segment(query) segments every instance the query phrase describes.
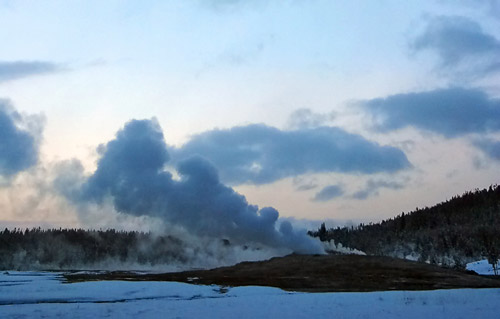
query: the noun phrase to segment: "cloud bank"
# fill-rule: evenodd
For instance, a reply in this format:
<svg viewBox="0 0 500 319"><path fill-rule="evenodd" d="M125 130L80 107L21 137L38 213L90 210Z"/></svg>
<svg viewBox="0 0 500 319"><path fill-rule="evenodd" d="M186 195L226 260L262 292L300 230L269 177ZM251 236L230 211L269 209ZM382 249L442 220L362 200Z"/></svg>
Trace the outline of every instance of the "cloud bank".
<svg viewBox="0 0 500 319"><path fill-rule="evenodd" d="M485 32L478 23L467 18L458 16L439 16L431 19L423 33L417 36L411 44L411 47L414 52L429 51L434 52L439 58L439 68L446 70L450 70L454 69L470 75L483 75L500 70L500 41L491 35Z"/></svg>
<svg viewBox="0 0 500 319"><path fill-rule="evenodd" d="M313 201L321 202L328 201L341 196L345 193L341 185L330 185L325 187L322 190L317 193L313 199Z"/></svg>
<svg viewBox="0 0 500 319"><path fill-rule="evenodd" d="M248 203L244 197L220 182L217 170L209 161L199 156L192 156L177 163L177 169L180 179L176 180L164 168L170 158L162 131L155 119L151 120L131 120L116 134L116 138L99 148L101 156L98 161L96 171L90 176L84 179L78 189L68 194L74 202L81 204L88 203L104 204L109 198L118 212L137 216L146 215L161 218L169 223L182 226L190 233L221 238L227 238L238 243L258 243L273 247L282 247L298 253L323 253L319 242L307 236L305 230L294 230L290 222L279 220L279 212L270 207L259 208Z"/></svg>
<svg viewBox="0 0 500 319"><path fill-rule="evenodd" d="M311 173L339 172L348 173L360 173L367 174L379 172L394 172L405 169L411 166L406 156L400 149L389 146L382 146L366 139L359 135L349 133L339 128L325 126L284 131L262 124L233 127L229 129L208 131L194 136L183 146L171 150L173 160L178 161L194 155L199 155L211 161L219 170L221 178L224 182L236 185L245 183L262 184L270 183L288 177L294 177L302 174Z"/></svg>
<svg viewBox="0 0 500 319"><path fill-rule="evenodd" d="M38 144L39 136L36 136L36 132L29 131L29 121L19 113L13 109L8 101L0 99L0 178L4 178L8 179L16 174L33 166L38 162Z"/></svg>
<svg viewBox="0 0 500 319"><path fill-rule="evenodd" d="M375 123L374 129L383 132L387 132L408 127L412 127L442 135L448 138L457 137L473 133L495 132L500 130L500 100L491 98L481 90L461 88L448 88L424 92L400 94L364 101L360 103L363 110L371 114Z"/></svg>
<svg viewBox="0 0 500 319"><path fill-rule="evenodd" d="M60 65L48 62L40 61L18 61L10 62L0 61L0 82L2 82L31 76L44 74L56 72L62 69Z"/></svg>

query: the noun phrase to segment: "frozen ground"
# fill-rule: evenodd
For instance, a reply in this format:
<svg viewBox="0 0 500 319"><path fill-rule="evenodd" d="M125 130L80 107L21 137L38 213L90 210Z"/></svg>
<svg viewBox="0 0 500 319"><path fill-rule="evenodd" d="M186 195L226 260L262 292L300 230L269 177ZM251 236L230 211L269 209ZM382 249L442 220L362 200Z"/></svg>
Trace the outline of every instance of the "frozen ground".
<svg viewBox="0 0 500 319"><path fill-rule="evenodd" d="M276 288L258 287L243 287L226 289L218 286L200 286L169 282L140 282L106 281L65 284L61 275L56 273L24 272L9 272L0 274L0 318L136 318L319 318L473 318L500 318L500 289L469 289L426 291L403 291L360 293L289 293Z"/></svg>
<svg viewBox="0 0 500 319"><path fill-rule="evenodd" d="M466 267L467 270L472 270L481 275L494 275L494 272L493 267L489 264L487 260L483 260L479 261L473 262L467 264ZM498 264L499 268L500 266L500 261Z"/></svg>

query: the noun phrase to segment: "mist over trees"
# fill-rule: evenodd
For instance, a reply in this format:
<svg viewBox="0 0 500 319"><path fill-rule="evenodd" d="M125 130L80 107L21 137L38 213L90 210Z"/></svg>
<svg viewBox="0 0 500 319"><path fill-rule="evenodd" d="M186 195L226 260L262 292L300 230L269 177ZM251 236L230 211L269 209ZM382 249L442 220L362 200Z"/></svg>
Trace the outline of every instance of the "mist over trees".
<svg viewBox="0 0 500 319"><path fill-rule="evenodd" d="M323 241L333 241L348 247L360 250L369 255L379 255L410 259L458 268L464 268L466 263L486 258L492 263L500 258L500 188L497 184L486 189L470 191L434 206L415 210L375 224L361 224L356 227L340 227L328 229L323 225L316 231L310 231L309 234Z"/></svg>
<svg viewBox="0 0 500 319"><path fill-rule="evenodd" d="M90 268L114 264L129 264L148 265L187 262L183 249L183 242L171 236L156 236L151 233L108 230L58 229L43 230L39 228L6 230L0 231L0 268L21 270L34 269L73 269Z"/></svg>
<svg viewBox="0 0 500 319"><path fill-rule="evenodd" d="M146 270L173 271L229 265L244 260L257 260L271 258L265 254L276 254L276 251L265 250L258 247L241 246L235 245L226 239L210 240L203 240L199 238L194 241L187 237L182 239L169 235L161 235L149 232L105 230L61 229L5 229L0 232L0 270Z"/></svg>

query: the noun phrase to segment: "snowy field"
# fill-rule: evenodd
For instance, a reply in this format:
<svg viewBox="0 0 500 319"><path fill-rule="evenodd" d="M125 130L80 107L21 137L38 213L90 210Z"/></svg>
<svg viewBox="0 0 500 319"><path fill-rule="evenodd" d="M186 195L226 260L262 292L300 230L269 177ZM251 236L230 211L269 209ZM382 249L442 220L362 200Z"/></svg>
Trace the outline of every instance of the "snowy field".
<svg viewBox="0 0 500 319"><path fill-rule="evenodd" d="M487 260L482 260L474 262L466 264L466 268L468 270L472 270L481 275L494 275L494 271L492 266L493 265L489 264ZM500 267L500 261L497 265L497 267Z"/></svg>
<svg viewBox="0 0 500 319"><path fill-rule="evenodd" d="M109 281L74 283L65 283L61 274L37 272L5 272L0 275L0 318L193 318L312 318L382 318L500 318L500 289L467 289L409 292L410 291L358 293L290 293L276 288L258 287L243 287L226 289L218 286L199 286L181 283L165 282L135 282Z"/></svg>

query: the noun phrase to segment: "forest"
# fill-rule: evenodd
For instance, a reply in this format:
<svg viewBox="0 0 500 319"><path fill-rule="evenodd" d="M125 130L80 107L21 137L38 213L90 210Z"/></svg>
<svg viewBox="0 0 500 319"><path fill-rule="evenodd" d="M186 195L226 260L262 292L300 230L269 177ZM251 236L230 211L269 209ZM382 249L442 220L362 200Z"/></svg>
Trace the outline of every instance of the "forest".
<svg viewBox="0 0 500 319"><path fill-rule="evenodd" d="M181 240L171 236L160 236L147 232L135 232L110 230L56 229L35 229L6 229L0 232L0 269L7 270L25 270L50 269L54 270L67 269L103 269L114 268L118 264L138 267L142 265L152 266L159 265L178 264L187 263L189 256L185 253L184 244Z"/></svg>
<svg viewBox="0 0 500 319"><path fill-rule="evenodd" d="M431 207L417 208L413 211L376 223L360 224L356 227L340 227L327 229L323 223L317 231L310 231L309 234L323 241L333 241L337 244L360 250L369 255L379 255L410 259L451 267L464 268L466 263L480 259L487 258L492 262L498 260L500 253L500 186L492 185L486 189L469 191L459 196L455 196L448 200Z"/></svg>

